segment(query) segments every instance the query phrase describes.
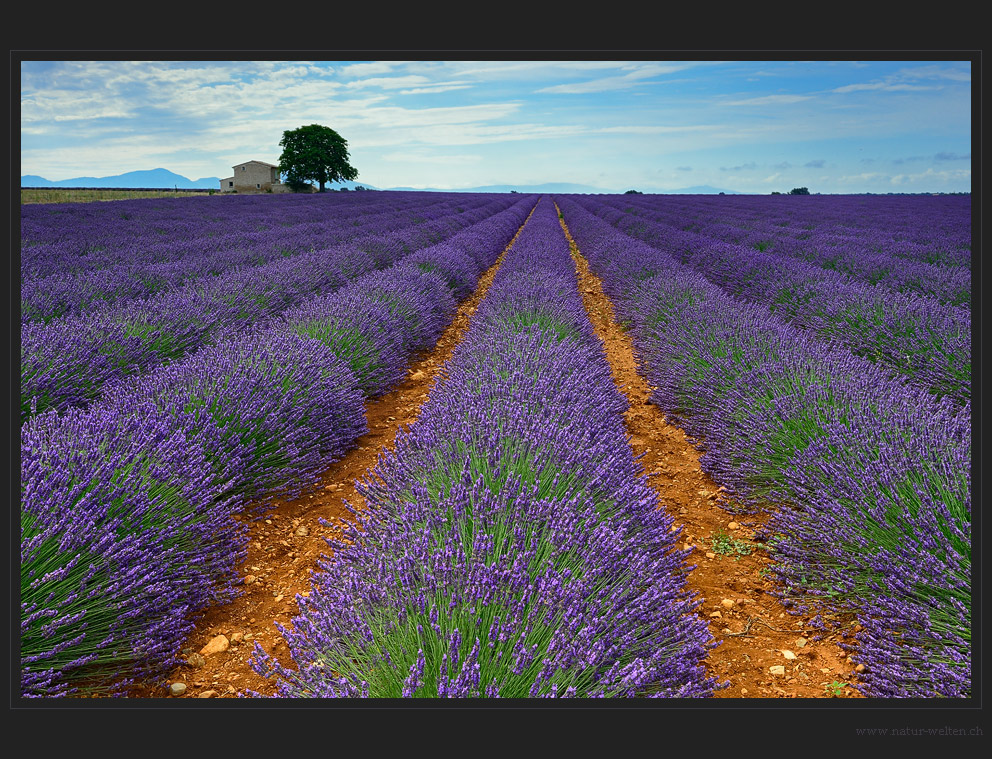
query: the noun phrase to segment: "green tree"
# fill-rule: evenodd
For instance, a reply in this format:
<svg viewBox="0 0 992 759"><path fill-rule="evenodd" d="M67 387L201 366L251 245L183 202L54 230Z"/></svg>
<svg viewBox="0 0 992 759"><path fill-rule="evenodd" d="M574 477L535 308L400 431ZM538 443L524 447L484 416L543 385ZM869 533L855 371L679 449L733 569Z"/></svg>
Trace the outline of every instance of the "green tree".
<svg viewBox="0 0 992 759"><path fill-rule="evenodd" d="M798 187L792 189L789 194L794 195L810 195L810 191L805 187Z"/></svg>
<svg viewBox="0 0 992 759"><path fill-rule="evenodd" d="M315 124L284 132L279 144L283 149L279 162L279 171L285 175L287 184L295 190L301 189L308 181L317 181L320 192L324 192L326 183L335 181L354 180L359 172L349 164L347 141L331 128Z"/></svg>

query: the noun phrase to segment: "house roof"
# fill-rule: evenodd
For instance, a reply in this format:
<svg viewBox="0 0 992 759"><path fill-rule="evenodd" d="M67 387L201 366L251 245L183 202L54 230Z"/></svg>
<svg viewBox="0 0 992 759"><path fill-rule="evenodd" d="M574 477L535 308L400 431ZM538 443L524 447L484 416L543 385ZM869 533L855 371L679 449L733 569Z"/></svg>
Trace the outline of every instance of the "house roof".
<svg viewBox="0 0 992 759"><path fill-rule="evenodd" d="M250 160L242 163L234 165L232 168L236 168L240 166L252 163L258 164L272 168L278 168L278 166L273 164L268 163L263 161L254 160Z"/></svg>

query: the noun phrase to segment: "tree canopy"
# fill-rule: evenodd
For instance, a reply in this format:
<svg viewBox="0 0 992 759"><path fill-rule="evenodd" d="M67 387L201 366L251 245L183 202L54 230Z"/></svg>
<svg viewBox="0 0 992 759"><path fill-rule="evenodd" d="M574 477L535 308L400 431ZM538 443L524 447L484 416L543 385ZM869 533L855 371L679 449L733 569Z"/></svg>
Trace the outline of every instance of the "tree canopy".
<svg viewBox="0 0 992 759"><path fill-rule="evenodd" d="M331 128L316 124L312 124L284 132L279 144L283 149L279 159L279 171L286 176L286 183L295 189L301 189L307 182L314 181L319 184L319 190L324 193L327 182L354 180L359 172L349 164L347 141Z"/></svg>

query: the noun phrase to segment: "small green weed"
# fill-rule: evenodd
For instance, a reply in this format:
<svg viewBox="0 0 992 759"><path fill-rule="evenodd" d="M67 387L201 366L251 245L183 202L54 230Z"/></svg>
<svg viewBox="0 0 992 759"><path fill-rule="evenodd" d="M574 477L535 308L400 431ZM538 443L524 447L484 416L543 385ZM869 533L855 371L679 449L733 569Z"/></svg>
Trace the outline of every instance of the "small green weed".
<svg viewBox="0 0 992 759"><path fill-rule="evenodd" d="M750 555L755 547L743 540L735 538L720 530L711 539L712 547L714 552L723 555L734 556L735 559L740 556Z"/></svg>
<svg viewBox="0 0 992 759"><path fill-rule="evenodd" d="M847 684L834 680L833 682L825 686L825 691L828 696L835 697L839 697L842 693Z"/></svg>

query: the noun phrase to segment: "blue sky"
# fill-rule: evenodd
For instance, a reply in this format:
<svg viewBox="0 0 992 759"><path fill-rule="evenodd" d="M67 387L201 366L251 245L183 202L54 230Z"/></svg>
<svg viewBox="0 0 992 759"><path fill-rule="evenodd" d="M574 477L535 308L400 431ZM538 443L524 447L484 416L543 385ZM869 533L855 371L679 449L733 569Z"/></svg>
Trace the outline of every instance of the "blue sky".
<svg viewBox="0 0 992 759"><path fill-rule="evenodd" d="M21 61L21 172L56 180L85 176L104 176L162 167L192 179L229 176L232 165L254 159L277 164L283 131L316 122L333 128L346 139L359 182L375 186L456 189L495 184L578 183L617 192L633 189L659 192L704 185L740 192L765 194L805 186L819 193L956 192L971 190L972 101L970 60L929 61L714 61L256 61Z"/></svg>

